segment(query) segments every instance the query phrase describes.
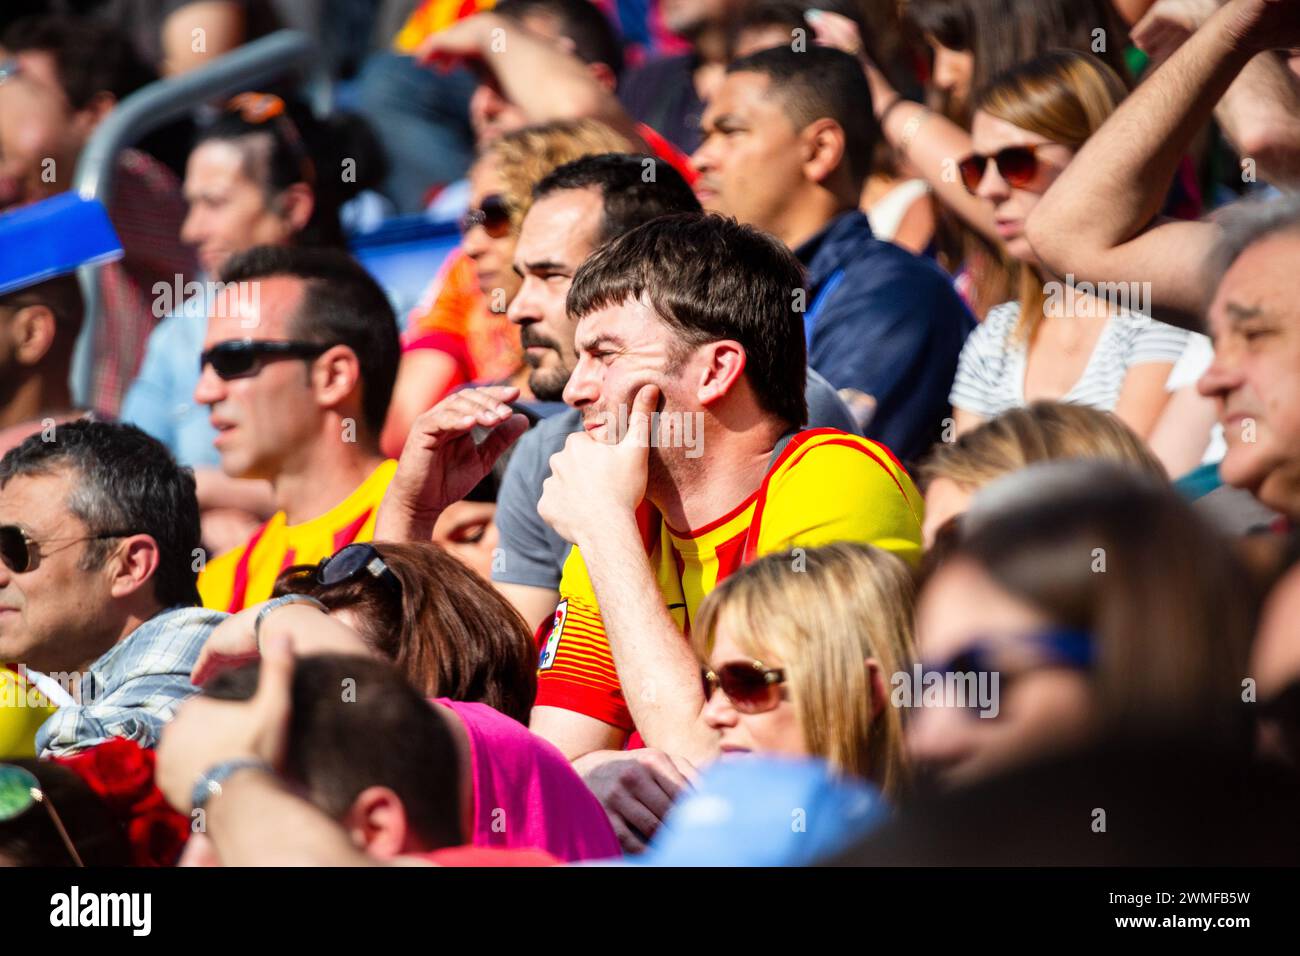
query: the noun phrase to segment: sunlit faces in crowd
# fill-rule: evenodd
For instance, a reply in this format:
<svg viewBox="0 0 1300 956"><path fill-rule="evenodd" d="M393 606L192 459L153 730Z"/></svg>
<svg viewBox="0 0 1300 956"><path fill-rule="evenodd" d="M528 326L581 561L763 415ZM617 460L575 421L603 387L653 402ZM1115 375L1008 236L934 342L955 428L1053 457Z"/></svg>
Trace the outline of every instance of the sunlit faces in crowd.
<svg viewBox="0 0 1300 956"><path fill-rule="evenodd" d="M1033 644L1054 627L1050 617L1009 593L974 562L956 561L944 565L930 581L919 599L917 614L917 646L923 673L970 672L975 652L998 664L997 713L982 717L976 706L919 706L908 714L907 738L910 757L930 774L948 785L968 782L1086 737L1089 728L1090 690L1084 673L1065 666L1046 666Z"/></svg>
<svg viewBox="0 0 1300 956"><path fill-rule="evenodd" d="M38 670L66 670L69 661L90 662L100 655L112 638L102 634L101 610L110 598L113 582L104 567L85 568L88 547L93 547L86 524L67 507L76 485L72 470L60 467L47 474L18 475L8 480L0 491L0 525L20 528L27 540L30 565L26 571L16 571L7 560L0 562L0 660L19 662Z"/></svg>
<svg viewBox="0 0 1300 956"><path fill-rule="evenodd" d="M638 393L649 384L659 389L652 422L650 462L651 480L670 458L698 459L703 438L700 417L705 408L723 395L733 382L720 380L744 364L743 351L736 342L723 340L690 347L659 317L646 296L597 309L580 319L574 333L579 359L563 391L564 402L580 410L585 433L602 442L618 442L626 434Z"/></svg>
<svg viewBox="0 0 1300 956"><path fill-rule="evenodd" d="M705 600L692 626L692 641L703 665L702 688L706 700L701 719L715 732L722 756L758 753L819 756L841 772L869 779L892 797L903 787L907 774L902 732L904 714L888 702L893 674L907 671L912 659L912 585L910 572L900 558L873 547L846 543L764 556L728 577Z"/></svg>
<svg viewBox="0 0 1300 956"><path fill-rule="evenodd" d="M933 54L932 75L932 86L946 96L953 109L959 113L970 100L974 71L974 57L970 51L953 49L944 45L931 35L927 35L925 39Z"/></svg>
<svg viewBox="0 0 1300 956"><path fill-rule="evenodd" d="M195 247L200 263L209 275L216 275L232 255L260 245L280 245L288 243L310 221L314 201L310 187L302 183L295 184L272 198L255 170L265 170L271 145L269 136L252 135L240 143L230 140L213 139L202 142L194 149L187 162L184 189L188 210L181 232L181 240Z"/></svg>
<svg viewBox="0 0 1300 956"><path fill-rule="evenodd" d="M490 154L477 161L470 173L470 217L466 219L462 243L463 250L474 262L480 291L488 298L488 306L495 311L504 311L518 290L520 281L512 266L517 233L509 219L500 217L508 208L504 197L505 185L500 175L495 158Z"/></svg>
<svg viewBox="0 0 1300 956"><path fill-rule="evenodd" d="M917 647L922 677L942 691L909 704L908 751L916 765L941 784L963 784L1086 741L1120 732L1131 740L1181 734L1222 742L1238 739L1243 726L1239 694L1252 632L1249 583L1231 549L1159 476L1101 461L1052 461L1029 466L982 488L921 593L917 613ZM991 707L968 693L971 682L996 692Z"/></svg>
<svg viewBox="0 0 1300 956"><path fill-rule="evenodd" d="M1208 320L1215 347L1215 361L1197 385L1202 394L1215 400L1228 447L1219 471L1225 483L1248 489L1266 505L1295 517L1300 514L1300 310L1295 299L1295 267L1300 258L1300 229L1271 235L1247 248L1225 273L1210 308Z"/></svg>
<svg viewBox="0 0 1300 956"><path fill-rule="evenodd" d="M575 272L593 251L597 238L595 234L603 217L603 202L598 188L557 191L536 201L524 220L514 252L514 270L522 282L507 311L510 320L520 326L526 360L532 369L528 386L539 400L561 401L564 387L579 359L573 342L577 323L570 319L565 300Z"/></svg>
<svg viewBox="0 0 1300 956"><path fill-rule="evenodd" d="M992 204L996 229L1009 255L1020 261L1034 262L1035 255L1024 235L1025 222L1035 205L1072 159L1074 150L981 110L976 112L972 124L972 144L975 152L974 165L984 162L983 174L977 181L974 194Z"/></svg>
<svg viewBox="0 0 1300 956"><path fill-rule="evenodd" d="M218 433L213 444L221 455L223 472L235 478L272 478L284 471L284 463L311 448L320 436L322 408L335 406L355 390L359 376L355 355L343 345L322 348L320 356L258 356L249 373L224 380L209 362L205 365L195 391L195 401L209 406L211 423ZM234 284L214 298L203 349L225 342L245 340L281 342L295 341L294 317L303 303L304 282L291 276L272 276L256 280L258 295L244 297ZM345 369L334 361L346 354Z"/></svg>
<svg viewBox="0 0 1300 956"><path fill-rule="evenodd" d="M497 506L495 502L463 500L449 505L439 516L433 531L432 541L442 547L486 581L490 579L500 539L495 517Z"/></svg>
<svg viewBox="0 0 1300 956"><path fill-rule="evenodd" d="M728 73L711 97L701 121L703 139L690 161L700 173L694 189L705 211L718 212L777 235L783 234L782 224L791 199L791 189L805 181L804 161L812 126L799 130L792 122L779 98L770 94L770 78L757 72Z"/></svg>
<svg viewBox="0 0 1300 956"><path fill-rule="evenodd" d="M0 82L0 210L41 200L59 193L70 185L80 151L98 123L112 106L112 97L95 98L85 109L75 111L57 81L56 69L49 54L30 51L16 57L20 72Z"/></svg>

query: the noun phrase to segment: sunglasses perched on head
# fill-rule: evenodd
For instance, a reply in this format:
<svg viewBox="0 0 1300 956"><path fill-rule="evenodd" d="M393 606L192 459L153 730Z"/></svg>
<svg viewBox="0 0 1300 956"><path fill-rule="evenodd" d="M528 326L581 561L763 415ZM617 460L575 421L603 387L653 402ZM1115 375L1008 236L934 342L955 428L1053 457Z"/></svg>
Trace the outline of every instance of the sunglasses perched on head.
<svg viewBox="0 0 1300 956"><path fill-rule="evenodd" d="M1036 152L1042 144L1007 147L990 156L974 153L958 162L958 168L964 185L970 193L975 194L986 173L988 162L993 162L1004 181L1012 187L1023 188L1033 181L1039 169L1039 163Z"/></svg>
<svg viewBox="0 0 1300 956"><path fill-rule="evenodd" d="M469 209L460 221L461 231L466 233L475 226L482 226L491 238L502 238L509 233L511 226L510 206L500 194L492 194L483 198L479 207Z"/></svg>
<svg viewBox="0 0 1300 956"><path fill-rule="evenodd" d="M200 374L210 363L218 376L224 380L257 375L266 362L275 360L316 358L333 346L328 344L293 341L270 341L243 339L222 342L203 352L200 358Z"/></svg>
<svg viewBox="0 0 1300 956"><path fill-rule="evenodd" d="M81 868L85 865L54 806L45 793L37 777L25 768L10 764L0 764L0 822L6 822L18 818L38 804L43 806L75 865Z"/></svg>
<svg viewBox="0 0 1300 956"><path fill-rule="evenodd" d="M367 543L356 543L346 546L315 565L301 565L287 569L281 575L282 590L297 593L312 593L356 580L376 579L398 597L402 595L402 586L397 576L384 561L376 548Z"/></svg>
<svg viewBox="0 0 1300 956"><path fill-rule="evenodd" d="M0 529L0 559L12 573L24 573L35 568L38 553L53 553L47 549L43 551L40 545L22 528L16 525L2 525ZM139 532L129 531L113 531L74 537L45 539L44 545L59 542L70 544L81 541L98 540L129 536Z"/></svg>
<svg viewBox="0 0 1300 956"><path fill-rule="evenodd" d="M706 702L711 699L715 691L720 687L737 711L746 714L755 714L774 709L781 701L780 686L787 679L784 670L769 668L757 661L736 661L723 664L715 671L708 668L702 669L703 690Z"/></svg>
<svg viewBox="0 0 1300 956"><path fill-rule="evenodd" d="M226 112L238 114L249 125L260 125L274 121L287 147L297 161L302 181L310 185L316 185L315 166L305 146L297 127L289 116L285 102L282 98L273 94L257 92L245 92L232 97L226 104Z"/></svg>

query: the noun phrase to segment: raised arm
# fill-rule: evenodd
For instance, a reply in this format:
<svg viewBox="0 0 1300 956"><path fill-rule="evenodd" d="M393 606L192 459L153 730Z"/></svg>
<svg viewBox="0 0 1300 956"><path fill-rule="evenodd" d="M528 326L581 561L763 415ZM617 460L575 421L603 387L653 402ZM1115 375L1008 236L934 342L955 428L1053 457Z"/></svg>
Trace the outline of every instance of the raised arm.
<svg viewBox="0 0 1300 956"><path fill-rule="evenodd" d="M918 103L904 99L865 52L856 25L846 16L819 10L810 20L819 42L838 48L859 57L872 95L872 106L884 136L899 155L929 184L940 201L964 220L969 226L994 243L1000 243L991 204L968 193L956 171L956 164L973 151L970 134L958 125Z"/></svg>
<svg viewBox="0 0 1300 956"><path fill-rule="evenodd" d="M435 65L467 58L481 60L493 73L507 99L522 109L533 123L584 118L599 120L644 147L634 121L628 115L612 90L598 82L586 65L554 44L534 34L514 20L492 13L482 13L464 20L430 37L421 47L416 56Z"/></svg>
<svg viewBox="0 0 1300 956"><path fill-rule="evenodd" d="M1127 98L1086 144L1037 205L1027 221L1027 237L1046 266L1058 275L1072 275L1076 280L1150 282L1152 308L1158 319L1199 330L1208 281L1204 267L1218 232L1210 223L1164 222L1152 226L1184 153L1232 82L1259 50L1283 43L1300 31L1297 0L1233 0L1219 10Z"/></svg>
<svg viewBox="0 0 1300 956"><path fill-rule="evenodd" d="M1300 185L1300 80L1288 67L1280 51L1265 51L1252 58L1216 105L1214 118L1239 155L1252 164L1248 172L1262 180L1282 187ZM1223 0L1158 0L1133 27L1132 41L1151 57L1153 64L1161 64L1191 36L1223 4Z"/></svg>

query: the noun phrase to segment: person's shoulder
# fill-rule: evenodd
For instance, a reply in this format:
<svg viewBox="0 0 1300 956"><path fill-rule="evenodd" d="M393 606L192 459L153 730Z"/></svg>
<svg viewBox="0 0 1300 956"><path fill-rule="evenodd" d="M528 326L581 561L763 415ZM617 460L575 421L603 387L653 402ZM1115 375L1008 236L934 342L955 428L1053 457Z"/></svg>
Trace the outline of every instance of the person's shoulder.
<svg viewBox="0 0 1300 956"><path fill-rule="evenodd" d="M902 302L929 302L938 307L947 306L949 311L973 322L951 278L933 259L915 254L893 243L871 235L857 243L853 254L843 262L847 287L861 291L882 293ZM938 319L939 311L924 313Z"/></svg>
<svg viewBox="0 0 1300 956"><path fill-rule="evenodd" d="M173 630L180 629L192 629L209 630L216 627L228 616L225 612L199 605L177 605L165 609L141 626L152 625L157 628Z"/></svg>
<svg viewBox="0 0 1300 956"><path fill-rule="evenodd" d="M835 429L822 428L805 430L794 437L776 461L769 473L771 486L805 485L808 481L823 481L838 488L851 485L867 476L876 475L890 483L897 484L900 477L907 478L907 471L887 446L867 438Z"/></svg>

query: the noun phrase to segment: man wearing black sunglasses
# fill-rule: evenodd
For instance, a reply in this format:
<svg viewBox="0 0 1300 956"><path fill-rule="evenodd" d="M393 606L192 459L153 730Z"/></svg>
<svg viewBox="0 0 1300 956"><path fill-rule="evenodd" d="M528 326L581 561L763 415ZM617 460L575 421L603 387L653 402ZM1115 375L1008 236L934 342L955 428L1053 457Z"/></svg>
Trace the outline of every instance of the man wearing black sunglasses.
<svg viewBox="0 0 1300 956"><path fill-rule="evenodd" d="M379 452L378 442L396 373L398 349L396 321L382 289L347 255L331 250L267 246L235 255L220 276L227 288L210 313L195 401L208 406L224 473L234 477L270 481L277 511L245 544L208 562L198 585L206 606L233 612L269 597L276 575L286 563L313 563L355 540L370 539L375 511L396 465ZM233 291L253 287L255 296Z"/></svg>

